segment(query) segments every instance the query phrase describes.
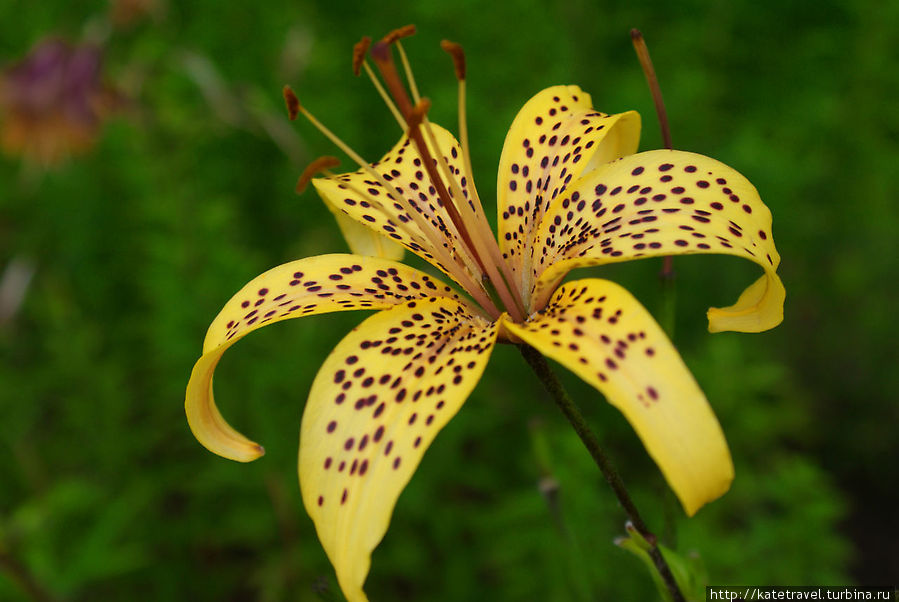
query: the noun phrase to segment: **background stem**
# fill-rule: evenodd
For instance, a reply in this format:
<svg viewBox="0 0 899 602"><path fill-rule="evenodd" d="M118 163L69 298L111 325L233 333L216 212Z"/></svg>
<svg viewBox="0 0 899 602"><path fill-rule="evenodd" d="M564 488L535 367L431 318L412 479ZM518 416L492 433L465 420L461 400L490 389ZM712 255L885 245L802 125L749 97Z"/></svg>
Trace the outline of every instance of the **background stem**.
<svg viewBox="0 0 899 602"><path fill-rule="evenodd" d="M603 450L596 436L546 360L536 349L522 343L518 348L525 359L535 372L542 383L584 444L607 481L631 522L637 530L651 545L649 553L655 565L675 602L685 602L685 598L680 591L674 578L657 545L657 538L649 530L626 489L622 479Z"/></svg>

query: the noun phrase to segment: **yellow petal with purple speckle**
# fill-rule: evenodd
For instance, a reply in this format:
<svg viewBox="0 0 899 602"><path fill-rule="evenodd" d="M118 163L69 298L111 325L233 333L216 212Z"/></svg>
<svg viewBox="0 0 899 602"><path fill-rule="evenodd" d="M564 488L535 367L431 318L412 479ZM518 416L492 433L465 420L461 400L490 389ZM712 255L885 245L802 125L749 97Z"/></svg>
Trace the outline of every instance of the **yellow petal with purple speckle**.
<svg viewBox="0 0 899 602"><path fill-rule="evenodd" d="M504 328L543 354L561 363L604 394L610 403L619 409L631 424L680 500L688 515L693 515L702 505L723 495L729 487L734 475L732 461L720 426L701 390L666 335L645 308L623 288L609 281L590 279L567 282L556 291L545 309L535 314L523 325L503 321Z"/></svg>
<svg viewBox="0 0 899 602"><path fill-rule="evenodd" d="M262 455L264 449L230 427L216 408L212 389L213 373L220 358L231 345L258 328L283 320L325 313L363 309L382 309L412 300L436 297L459 298L451 288L420 271L392 261L346 254L332 254L302 259L279 266L262 274L243 287L224 307L209 327L203 347L203 354L195 364L187 387L185 407L190 428L199 442L212 452L237 461L250 462Z"/></svg>
<svg viewBox="0 0 899 602"><path fill-rule="evenodd" d="M625 261L645 257L705 253L727 254L747 258L766 270L762 280L748 288L735 306L709 310L710 331L732 330L756 332L772 328L782 321L785 291L776 271L781 259L773 243L771 213L748 180L730 167L707 157L682 151L656 150L629 156L602 167L570 186L565 196L555 201L541 223L531 258L532 275L536 284L531 297L535 307L540 307L558 282L573 268Z"/></svg>
<svg viewBox="0 0 899 602"><path fill-rule="evenodd" d="M461 245L459 235L428 176L417 150L406 135L377 163L372 164L372 168L406 200L402 203L365 169L329 178L314 178L312 183L323 200L332 207L365 226L412 251L450 275L450 270L438 261L433 241L436 236L445 251L454 256ZM466 173L460 146L450 132L432 123L439 151L427 143L433 157L444 156L459 182L467 201L470 176ZM428 224L433 233L431 237L426 236L407 210L411 206Z"/></svg>
<svg viewBox="0 0 899 602"><path fill-rule="evenodd" d="M636 152L640 134L640 117L635 111L610 116L593 109L590 95L573 85L560 85L545 89L530 99L518 113L506 137L500 161L497 185L499 240L501 251L515 272L519 271L533 237L532 232L540 221L547 206L563 193L570 183L608 161Z"/></svg>
<svg viewBox="0 0 899 602"><path fill-rule="evenodd" d="M305 507L315 524L318 535L335 569L342 590L350 601L366 600L362 587L369 570L371 553L385 535L395 503L436 434L458 411L480 378L496 340L497 326L475 314L454 299L438 298L412 301L371 316L340 342L321 368L313 384L303 418L300 437L299 474Z"/></svg>
<svg viewBox="0 0 899 602"><path fill-rule="evenodd" d="M398 261L402 259L405 253L405 249L397 243L393 242L386 237L370 229L343 213L334 209L330 204L326 204L334 216L340 230L352 253L360 255Z"/></svg>

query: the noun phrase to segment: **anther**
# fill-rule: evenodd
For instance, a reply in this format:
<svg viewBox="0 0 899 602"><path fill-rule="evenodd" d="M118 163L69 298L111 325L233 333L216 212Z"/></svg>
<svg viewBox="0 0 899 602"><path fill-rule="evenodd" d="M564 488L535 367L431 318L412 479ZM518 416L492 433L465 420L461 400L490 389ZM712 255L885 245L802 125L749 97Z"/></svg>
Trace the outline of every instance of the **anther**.
<svg viewBox="0 0 899 602"><path fill-rule="evenodd" d="M368 36L364 36L361 40L354 45L353 52L353 74L359 77L362 65L365 59L365 55L371 43L371 38Z"/></svg>
<svg viewBox="0 0 899 602"><path fill-rule="evenodd" d="M411 24L395 29L383 37L381 41L382 42L388 45L392 44L401 39L412 36L416 33L416 28L414 24Z"/></svg>
<svg viewBox="0 0 899 602"><path fill-rule="evenodd" d="M288 112L288 116L291 121L296 119L300 111L301 106L298 98L291 88L286 84L283 89L283 94Z"/></svg>
<svg viewBox="0 0 899 602"><path fill-rule="evenodd" d="M447 40L443 40L440 44L442 49L446 52L451 55L454 65L456 76L458 80L465 80L466 76L466 65L464 52L461 46L457 43Z"/></svg>
<svg viewBox="0 0 899 602"><path fill-rule="evenodd" d="M316 174L338 166L340 162L336 157L330 156L322 156L311 162L305 169L298 179L295 189L297 194L303 194L310 181Z"/></svg>
<svg viewBox="0 0 899 602"><path fill-rule="evenodd" d="M301 103L289 86L285 86L283 91L289 114L293 119L301 112L307 120L388 191L389 197L404 205L404 208L418 227L422 235L431 243L442 268L454 277L461 286L470 292L477 303L487 311L489 315L496 317L500 315L499 311L469 272L469 267L459 262L442 243L441 238L423 214L415 209L404 196L367 162L309 112ZM375 56L387 57L383 64L378 64L379 68L385 67L392 77L384 77L388 83L393 83L398 92L403 95L408 114L412 113L414 108L406 96L395 70L389 48L380 42L369 50ZM430 176L434 170L434 165L420 132L415 128L413 136ZM440 197L445 202L452 202L441 180L437 179L434 183ZM310 167L305 179L310 179L314 169ZM427 103L420 106L422 112L427 111ZM384 48L380 53L377 48ZM412 233L413 238L419 235Z"/></svg>

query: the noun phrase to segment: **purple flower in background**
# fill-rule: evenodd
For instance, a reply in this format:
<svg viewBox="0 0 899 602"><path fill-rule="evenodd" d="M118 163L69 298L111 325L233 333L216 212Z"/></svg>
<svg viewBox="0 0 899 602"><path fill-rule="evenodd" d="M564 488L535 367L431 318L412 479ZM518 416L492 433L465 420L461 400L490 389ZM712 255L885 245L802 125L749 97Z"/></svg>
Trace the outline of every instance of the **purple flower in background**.
<svg viewBox="0 0 899 602"><path fill-rule="evenodd" d="M56 164L70 156L85 152L93 146L104 118L115 105L115 94L101 82L102 53L98 47L86 44L74 45L59 39L48 39L38 43L24 59L4 70L0 76L0 144L5 152L45 166Z"/></svg>

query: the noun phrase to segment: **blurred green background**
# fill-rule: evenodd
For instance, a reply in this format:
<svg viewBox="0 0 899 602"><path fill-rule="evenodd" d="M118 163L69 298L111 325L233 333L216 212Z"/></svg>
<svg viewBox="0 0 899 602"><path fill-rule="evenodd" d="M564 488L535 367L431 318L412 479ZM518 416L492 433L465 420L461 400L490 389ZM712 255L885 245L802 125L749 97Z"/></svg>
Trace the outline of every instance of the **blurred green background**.
<svg viewBox="0 0 899 602"><path fill-rule="evenodd" d="M455 127L455 80L439 39L462 42L469 62L469 126L479 190L490 199L505 131L521 104L548 84L579 83L603 112L638 109L644 117L643 150L661 146L651 101L627 32L639 26L647 37L664 93L676 147L716 157L749 176L771 208L788 296L785 322L761 335L707 334L705 308L730 303L756 276L756 266L730 258L693 256L676 260L678 297L676 342L721 419L738 471L731 492L687 520L624 418L569 372L561 376L604 441L652 528L683 555L698 555L712 584L897 584L899 568L896 340L899 113L899 3L885 1L591 2L379 2L158 2L127 25L109 26L109 2L0 1L0 62L10 65L46 36L103 40L105 80L126 99L100 132L94 150L46 170L12 155L0 158L0 273L33 273L21 304L0 322L0 600L338 600L342 595L301 503L295 465L300 417L316 368L361 315L345 314L287 322L248 337L226 355L216 375L217 400L232 424L266 446L267 456L246 466L207 453L190 435L183 413L184 388L208 324L231 295L256 274L293 258L346 250L332 217L312 191L298 198L292 188L305 161L335 151L309 124L287 122L279 92L289 82L307 106L370 160L393 145L399 131L368 82L350 73L351 46L365 33L377 37L402 24L417 23L420 34L405 43L435 121ZM624 516L583 448L513 348L503 346L462 412L438 437L397 507L389 533L375 553L366 589L373 600L652 600L657 594L639 561L611 543L624 532ZM589 271L625 283L652 311L660 307L657 260ZM537 484L548 477L558 485L558 512L551 511Z"/></svg>

